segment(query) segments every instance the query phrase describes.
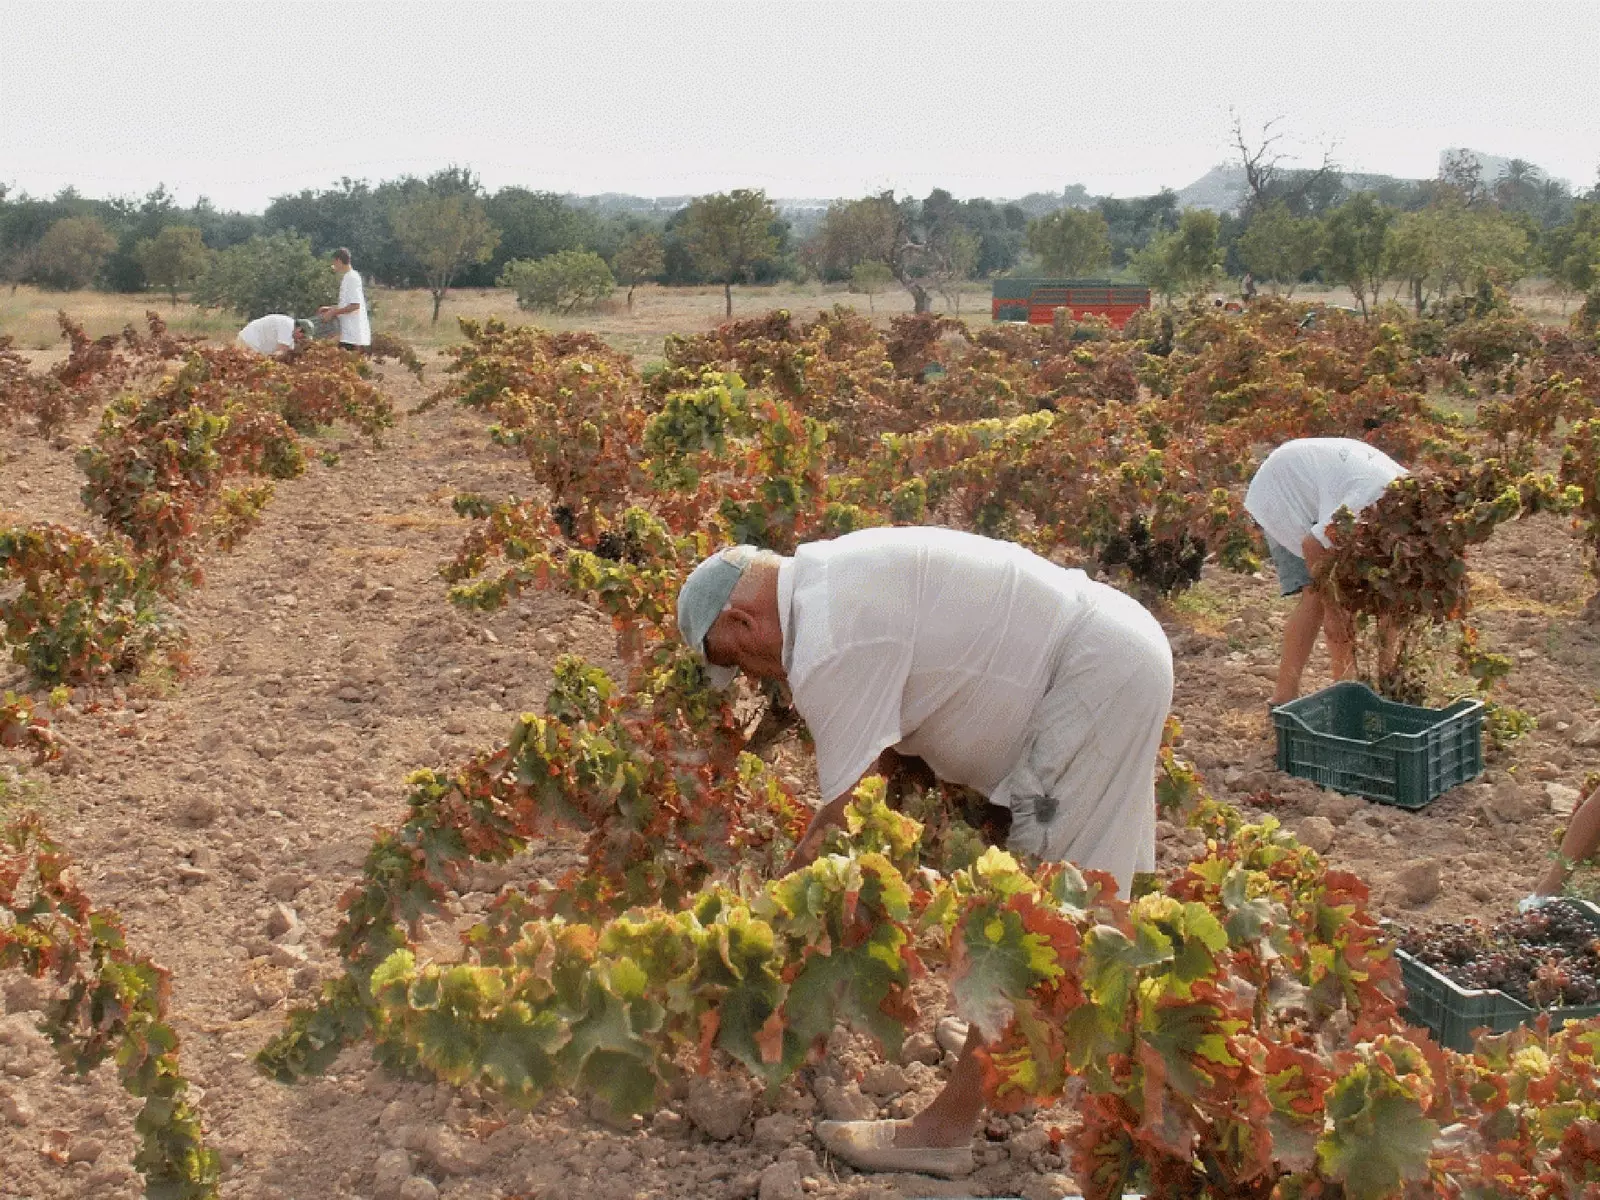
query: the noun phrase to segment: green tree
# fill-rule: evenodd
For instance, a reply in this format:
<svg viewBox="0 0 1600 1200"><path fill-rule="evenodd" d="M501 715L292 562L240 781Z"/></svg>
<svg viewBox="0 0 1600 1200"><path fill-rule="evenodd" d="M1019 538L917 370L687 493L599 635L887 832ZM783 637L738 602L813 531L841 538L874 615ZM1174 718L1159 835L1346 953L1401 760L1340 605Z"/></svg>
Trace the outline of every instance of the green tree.
<svg viewBox="0 0 1600 1200"><path fill-rule="evenodd" d="M619 246L612 259L611 270L618 284L626 288L626 306L631 313L635 286L644 280L659 276L665 267L664 248L660 236L654 232L637 231L628 235Z"/></svg>
<svg viewBox="0 0 1600 1200"><path fill-rule="evenodd" d="M1400 287L1409 292L1416 314L1420 316L1433 293L1438 274L1437 248L1432 228L1431 214L1425 211L1399 213L1388 236L1386 251L1388 276L1400 281Z"/></svg>
<svg viewBox="0 0 1600 1200"><path fill-rule="evenodd" d="M519 259L536 260L564 250L592 249L604 256L606 246L618 239L619 233L611 230L611 223L596 213L574 207L560 194L507 186L496 192L486 202L489 220L502 231L501 242L493 260L502 270L506 263Z"/></svg>
<svg viewBox="0 0 1600 1200"><path fill-rule="evenodd" d="M1397 214L1386 240L1386 273L1410 291L1415 310L1420 314L1429 298L1473 292L1486 282L1509 288L1527 272L1530 251L1529 236L1520 219L1491 208L1468 209L1458 198L1448 195L1443 201L1421 211Z"/></svg>
<svg viewBox="0 0 1600 1200"><path fill-rule="evenodd" d="M811 245L811 258L819 276L826 279L850 278L858 265L873 261L889 265L900 222L897 204L891 192L854 200L832 202Z"/></svg>
<svg viewBox="0 0 1600 1200"><path fill-rule="evenodd" d="M885 263L901 286L912 296L914 313L931 312L932 287L937 285L942 263L960 252L954 239L965 227L951 219L951 206L942 202L942 194L936 191L930 199L941 202L921 204L912 197L897 199L891 190L876 195L833 204L824 219L814 259L825 277L849 277L857 264L874 260Z"/></svg>
<svg viewBox="0 0 1600 1200"><path fill-rule="evenodd" d="M1529 237L1526 229L1517 218L1493 209L1470 210L1456 206L1445 206L1435 214L1441 289L1445 294L1475 291L1485 281L1508 289L1526 274L1529 256Z"/></svg>
<svg viewBox="0 0 1600 1200"><path fill-rule="evenodd" d="M850 283L850 291L867 295L869 302L869 312L875 312L873 297L887 289L894 281L894 275L886 263L878 260L870 260L857 264L851 272Z"/></svg>
<svg viewBox="0 0 1600 1200"><path fill-rule="evenodd" d="M10 285L10 291L14 295L21 282L34 276L36 272L37 245L10 248L0 251L0 281Z"/></svg>
<svg viewBox="0 0 1600 1200"><path fill-rule="evenodd" d="M1588 293L1600 284L1600 201L1586 201L1575 204L1570 220L1547 231L1543 241L1543 255L1551 280L1565 293L1577 292Z"/></svg>
<svg viewBox="0 0 1600 1200"><path fill-rule="evenodd" d="M1239 259L1257 278L1285 286L1286 294L1291 296L1303 275L1316 266L1322 243L1322 230L1316 218L1295 218L1284 201L1278 200L1256 210L1236 245Z"/></svg>
<svg viewBox="0 0 1600 1200"><path fill-rule="evenodd" d="M772 227L777 218L776 211L762 190L738 189L729 192L697 197L689 205L681 227L681 235L693 261L707 275L721 280L724 286L726 315L732 316L731 288L734 282L743 279L748 272L777 255L778 245Z"/></svg>
<svg viewBox="0 0 1600 1200"><path fill-rule="evenodd" d="M977 265L980 247L979 238L965 227L957 226L940 230L931 247L929 276L952 310L959 315L962 285L971 280Z"/></svg>
<svg viewBox="0 0 1600 1200"><path fill-rule="evenodd" d="M228 309L249 320L274 312L305 316L314 313L319 306L335 303L338 284L325 259L314 255L309 238L288 233L259 236L220 252L194 290L193 301L201 306Z"/></svg>
<svg viewBox="0 0 1600 1200"><path fill-rule="evenodd" d="M391 214L391 223L401 247L421 265L433 303L432 323L437 323L443 299L453 279L467 264L488 262L500 238L500 233L489 221L482 200L475 195L459 193L450 195L423 194L398 205Z"/></svg>
<svg viewBox="0 0 1600 1200"><path fill-rule="evenodd" d="M1176 231L1180 218L1176 193L1164 188L1158 195L1123 200L1108 197L1098 200L1097 209L1107 221L1112 248L1112 266L1125 266L1160 233Z"/></svg>
<svg viewBox="0 0 1600 1200"><path fill-rule="evenodd" d="M512 289L517 293L519 306L525 309L542 309L564 313L595 306L609 296L616 287L614 276L605 261L595 252L583 250L565 250L537 260L517 260L507 264L498 281L498 285Z"/></svg>
<svg viewBox="0 0 1600 1200"><path fill-rule="evenodd" d="M1175 256L1176 231L1156 233L1144 247L1132 254L1128 265L1136 277L1143 281L1170 306L1184 286L1179 274Z"/></svg>
<svg viewBox="0 0 1600 1200"><path fill-rule="evenodd" d="M1366 316L1377 303L1382 285L1387 276L1389 231L1396 215L1395 210L1379 202L1369 192L1360 192L1330 212L1325 224L1323 266L1334 280L1348 286L1355 295Z"/></svg>
<svg viewBox="0 0 1600 1200"><path fill-rule="evenodd" d="M1221 270L1222 252L1219 243L1221 223L1218 214L1204 210L1192 209L1183 212L1176 230L1155 235L1143 250L1134 255L1131 264L1136 274L1171 303L1175 296L1204 290L1214 285Z"/></svg>
<svg viewBox="0 0 1600 1200"><path fill-rule="evenodd" d="M1070 277L1086 276L1110 264L1112 253L1109 226L1104 215L1093 209L1063 208L1030 222L1027 231L1027 247L1041 259L1044 268L1049 274Z"/></svg>
<svg viewBox="0 0 1600 1200"><path fill-rule="evenodd" d="M154 237L141 240L134 247L134 258L148 283L168 289L172 305L176 307L179 288L192 284L204 274L210 263L211 253L204 244L201 230L193 226L173 225L163 229Z"/></svg>
<svg viewBox="0 0 1600 1200"><path fill-rule="evenodd" d="M52 224L39 243L34 255L34 269L37 279L46 286L62 290L82 289L93 282L117 245L116 240L99 220L92 217L66 217Z"/></svg>

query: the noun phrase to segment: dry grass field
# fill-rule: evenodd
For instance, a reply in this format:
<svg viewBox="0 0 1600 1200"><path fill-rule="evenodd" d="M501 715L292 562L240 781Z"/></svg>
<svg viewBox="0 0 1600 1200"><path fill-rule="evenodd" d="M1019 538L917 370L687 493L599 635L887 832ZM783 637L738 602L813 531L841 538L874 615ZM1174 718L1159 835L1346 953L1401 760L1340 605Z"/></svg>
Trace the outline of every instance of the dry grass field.
<svg viewBox="0 0 1600 1200"><path fill-rule="evenodd" d="M369 292L374 330L389 332L422 349L436 349L459 340L458 318L502 316L514 323L531 322L551 329L589 329L645 363L658 358L665 335L708 330L726 320L721 286L673 288L645 284L636 290L631 313L622 301L623 292L600 310L563 315L518 310L514 295L506 289L460 289L449 292L436 326L430 322L432 303L427 291L372 288ZM120 330L130 322L141 323L145 309L158 310L177 332L227 340L243 323L229 313L200 309L182 300L174 307L160 294L127 295L94 291L53 292L25 286L0 295L0 336L11 334L24 351L46 351L59 344L55 313L62 309L81 321L92 336ZM734 317L750 316L785 307L805 319L837 304L868 310L868 296L849 292L845 286L808 283L737 287L734 292ZM1571 308L1541 280L1518 288L1516 301L1537 318L1560 321ZM988 324L989 286L973 281L961 295L960 315L971 321ZM911 299L903 289L895 288L872 298L870 309L880 320L911 311ZM1300 288L1295 297L1346 305L1356 303L1346 289ZM935 310L949 311L940 298Z"/></svg>

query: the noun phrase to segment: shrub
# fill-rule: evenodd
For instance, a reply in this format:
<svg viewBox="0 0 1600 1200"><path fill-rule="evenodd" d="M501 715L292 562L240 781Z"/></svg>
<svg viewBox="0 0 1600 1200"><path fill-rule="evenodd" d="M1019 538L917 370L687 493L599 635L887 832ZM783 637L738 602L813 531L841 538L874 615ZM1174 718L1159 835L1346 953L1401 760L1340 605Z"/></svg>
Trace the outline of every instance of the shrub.
<svg viewBox="0 0 1600 1200"><path fill-rule="evenodd" d="M99 221L91 217L73 217L59 220L47 230L36 251L34 263L35 276L44 286L65 290L81 289L93 282L116 245L116 241Z"/></svg>
<svg viewBox="0 0 1600 1200"><path fill-rule="evenodd" d="M228 309L248 320L272 313L306 315L336 299L337 289L333 274L325 261L314 256L308 239L281 232L270 236L259 236L220 252L194 291L194 302L202 306Z"/></svg>
<svg viewBox="0 0 1600 1200"><path fill-rule="evenodd" d="M530 310L543 309L562 313L593 307L610 296L616 285L611 270L599 255L587 250L567 250L535 260L516 260L507 264L497 282L499 286L511 288L517 293L519 307Z"/></svg>

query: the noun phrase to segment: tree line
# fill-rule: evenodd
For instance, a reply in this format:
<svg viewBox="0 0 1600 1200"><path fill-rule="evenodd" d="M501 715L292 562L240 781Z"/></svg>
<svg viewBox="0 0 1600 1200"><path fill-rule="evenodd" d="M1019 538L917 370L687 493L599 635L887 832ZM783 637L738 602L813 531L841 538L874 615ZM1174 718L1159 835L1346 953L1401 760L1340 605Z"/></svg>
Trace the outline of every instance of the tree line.
<svg viewBox="0 0 1600 1200"><path fill-rule="evenodd" d="M65 289L89 286L132 292L158 289L251 316L268 311L306 312L328 299L327 252L346 245L369 282L431 291L435 318L450 287L511 287L524 307L566 311L594 305L623 288L630 308L637 284L721 284L731 314L733 285L806 279L848 283L869 299L895 286L907 291L917 312L930 311L937 294L959 310L961 284L1002 274L1103 275L1145 281L1170 301L1248 272L1261 284L1287 292L1306 282L1347 284L1365 309L1381 301L1386 287L1418 309L1489 283L1505 286L1537 272L1569 292L1591 292L1600 277L1600 183L1583 197L1520 161L1489 182L1471 154L1448 158L1436 180L1416 181L1343 175L1329 163L1316 170L1282 170L1268 153L1237 139L1248 194L1236 213L1181 208L1176 192L1129 199L1090 196L1081 186L1021 201L959 200L940 188L923 198L885 193L835 201L822 212L782 214L762 190L742 189L690 198L665 212L508 186L490 194L468 167L378 183L343 179L334 187L275 197L260 215L222 212L203 199L184 209L162 185L141 199L90 200L69 188L47 200L0 190L0 280Z"/></svg>

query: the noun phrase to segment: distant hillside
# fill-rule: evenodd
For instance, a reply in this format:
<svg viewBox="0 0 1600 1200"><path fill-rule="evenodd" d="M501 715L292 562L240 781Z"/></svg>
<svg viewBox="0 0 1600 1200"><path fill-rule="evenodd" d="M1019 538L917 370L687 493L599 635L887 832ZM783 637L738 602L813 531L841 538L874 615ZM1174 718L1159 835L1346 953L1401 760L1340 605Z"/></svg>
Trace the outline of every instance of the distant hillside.
<svg viewBox="0 0 1600 1200"><path fill-rule="evenodd" d="M1181 208L1205 209L1221 213L1236 212L1241 208L1248 194L1248 185L1243 167L1222 164L1213 168L1205 175L1177 192ZM1343 192L1380 191L1410 185L1418 181L1386 175L1363 173L1343 173L1339 179Z"/></svg>
<svg viewBox="0 0 1600 1200"><path fill-rule="evenodd" d="M1199 179L1177 191L1180 208L1199 208L1219 212L1229 212L1237 210L1243 202L1248 190L1245 172L1241 166L1218 164Z"/></svg>
<svg viewBox="0 0 1600 1200"><path fill-rule="evenodd" d="M1224 162L1176 192L1180 208L1199 208L1223 213L1239 211L1249 191L1243 167ZM563 198L571 205L611 213L665 216L684 208L694 196L645 197L611 193L592 196L569 195ZM1081 184L1070 184L1058 192L1033 193L1013 199L995 199L997 205L1015 204L1031 217L1042 216L1064 207L1082 208L1094 206L1101 197L1092 194ZM798 227L811 227L819 223L831 202L825 198L772 198L775 208ZM1420 181L1387 175L1349 172L1340 176L1343 192L1374 191L1385 192L1408 187ZM1449 148L1440 153L1441 171L1451 156L1464 153L1473 157L1480 166L1483 182L1489 184L1506 174L1514 160L1465 148ZM1536 165L1531 172L1536 181L1551 177Z"/></svg>
<svg viewBox="0 0 1600 1200"><path fill-rule="evenodd" d="M1455 157L1464 155L1476 161L1482 180L1485 184L1491 184L1511 173L1512 163L1519 162L1528 169L1531 183L1554 179L1548 173L1536 165L1524 160L1490 154L1464 147L1452 147L1441 151L1439 162L1442 175ZM1554 180L1569 187L1569 180Z"/></svg>

